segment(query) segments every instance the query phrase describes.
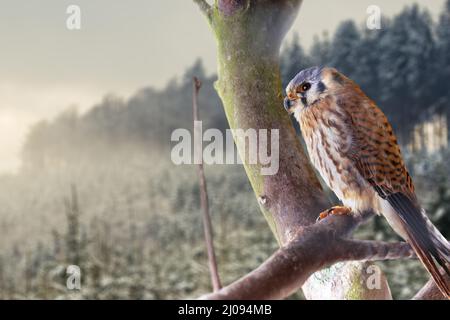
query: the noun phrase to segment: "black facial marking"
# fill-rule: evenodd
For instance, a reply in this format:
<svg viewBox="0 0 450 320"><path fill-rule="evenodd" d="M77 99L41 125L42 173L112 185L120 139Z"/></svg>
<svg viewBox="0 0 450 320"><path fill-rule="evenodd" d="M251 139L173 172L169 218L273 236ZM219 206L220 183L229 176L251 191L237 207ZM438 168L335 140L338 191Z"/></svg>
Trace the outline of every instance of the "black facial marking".
<svg viewBox="0 0 450 320"><path fill-rule="evenodd" d="M322 93L325 91L326 87L322 81L319 81L318 84L318 90L321 94Z"/></svg>
<svg viewBox="0 0 450 320"><path fill-rule="evenodd" d="M301 100L304 106L308 105L307 104L307 98L306 97L302 97Z"/></svg>

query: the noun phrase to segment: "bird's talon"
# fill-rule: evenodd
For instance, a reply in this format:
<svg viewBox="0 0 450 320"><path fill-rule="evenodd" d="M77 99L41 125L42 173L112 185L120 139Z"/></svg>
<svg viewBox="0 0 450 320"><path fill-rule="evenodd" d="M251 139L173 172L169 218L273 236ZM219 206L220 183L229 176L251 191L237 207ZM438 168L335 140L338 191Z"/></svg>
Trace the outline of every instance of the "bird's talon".
<svg viewBox="0 0 450 320"><path fill-rule="evenodd" d="M334 206L320 213L317 219L316 218L316 222L320 221L324 219L330 215L347 215L351 213L351 208L343 206Z"/></svg>

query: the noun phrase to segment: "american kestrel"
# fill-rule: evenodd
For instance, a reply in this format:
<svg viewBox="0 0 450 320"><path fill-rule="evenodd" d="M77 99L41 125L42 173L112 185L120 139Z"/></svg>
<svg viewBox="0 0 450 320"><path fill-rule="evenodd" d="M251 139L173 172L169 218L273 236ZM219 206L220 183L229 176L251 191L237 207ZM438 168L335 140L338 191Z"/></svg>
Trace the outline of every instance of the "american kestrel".
<svg viewBox="0 0 450 320"><path fill-rule="evenodd" d="M333 68L313 67L300 72L291 80L286 89L287 96L284 102L286 110L293 115L299 123L311 161L325 182L342 202L344 206L336 206L320 214L321 219L330 214L357 214L370 210L383 215L395 231L409 243L446 297L450 299L450 286L438 269L440 265L449 276L450 245L427 217L420 205L414 191L414 185L403 161L398 143L391 126L383 112L363 92L356 83Z"/></svg>

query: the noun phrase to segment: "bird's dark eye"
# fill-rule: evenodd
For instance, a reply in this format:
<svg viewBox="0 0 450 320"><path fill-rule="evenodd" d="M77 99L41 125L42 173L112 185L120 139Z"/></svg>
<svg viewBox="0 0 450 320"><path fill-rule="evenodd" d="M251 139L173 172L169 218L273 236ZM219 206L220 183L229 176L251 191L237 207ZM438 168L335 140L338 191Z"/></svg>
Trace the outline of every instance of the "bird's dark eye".
<svg viewBox="0 0 450 320"><path fill-rule="evenodd" d="M303 85L302 83L301 90L304 92L310 89L311 88L311 84L309 83L304 83Z"/></svg>

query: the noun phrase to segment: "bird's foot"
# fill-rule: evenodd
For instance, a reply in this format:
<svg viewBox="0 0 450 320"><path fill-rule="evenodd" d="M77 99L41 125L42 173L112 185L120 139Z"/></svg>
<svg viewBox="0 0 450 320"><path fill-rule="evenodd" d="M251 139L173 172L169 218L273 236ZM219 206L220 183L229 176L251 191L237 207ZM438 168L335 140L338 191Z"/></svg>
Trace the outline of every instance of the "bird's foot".
<svg viewBox="0 0 450 320"><path fill-rule="evenodd" d="M317 221L323 220L324 219L330 215L348 215L351 213L352 209L348 207L344 206L334 206L320 213L317 219Z"/></svg>

